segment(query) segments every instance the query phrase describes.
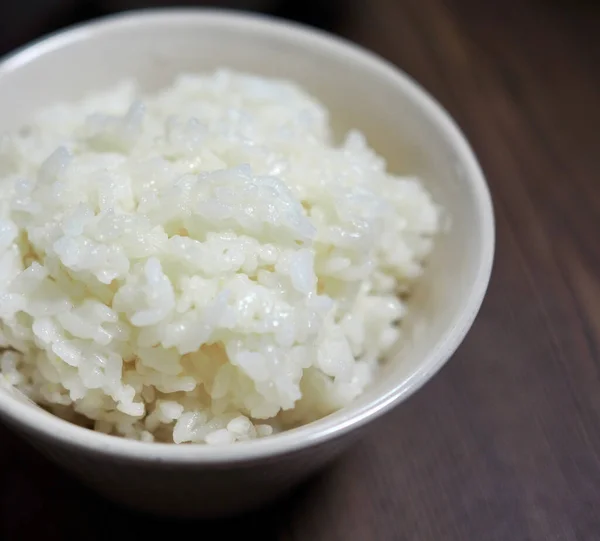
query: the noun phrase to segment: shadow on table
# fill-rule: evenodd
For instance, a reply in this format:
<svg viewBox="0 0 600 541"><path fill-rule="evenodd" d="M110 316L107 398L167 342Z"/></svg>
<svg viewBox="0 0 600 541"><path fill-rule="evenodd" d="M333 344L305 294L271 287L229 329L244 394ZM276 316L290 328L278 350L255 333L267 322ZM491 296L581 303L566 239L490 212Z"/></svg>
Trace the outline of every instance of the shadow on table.
<svg viewBox="0 0 600 541"><path fill-rule="evenodd" d="M263 540L285 538L286 526L294 509L310 496L315 481L327 476L327 470L297 488L287 497L269 506L252 513L216 520L188 520L164 518L137 512L116 505L98 495L65 473L0 426L0 461L5 465L10 464L10 469L3 467L0 474L0 540L13 541L29 539L43 539L47 541L81 539L88 541L149 538L153 539L174 537L192 532L199 536L213 536L217 539L231 539L256 534Z"/></svg>

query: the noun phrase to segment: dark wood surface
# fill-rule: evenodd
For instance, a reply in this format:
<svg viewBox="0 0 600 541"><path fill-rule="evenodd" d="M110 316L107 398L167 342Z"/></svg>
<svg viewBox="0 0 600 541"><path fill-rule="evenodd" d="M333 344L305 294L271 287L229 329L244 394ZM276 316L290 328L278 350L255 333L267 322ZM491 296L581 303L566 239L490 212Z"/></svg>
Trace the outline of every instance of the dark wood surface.
<svg viewBox="0 0 600 541"><path fill-rule="evenodd" d="M203 540L255 535L264 540L309 541L591 541L600 540L600 204L600 5L592 0L509 0L494 2L475 0L364 0L340 12L331 28L382 54L415 77L446 106L470 138L488 178L494 198L498 228L496 262L489 293L472 332L444 370L410 400L376 423L368 437L337 463L286 500L258 514L222 522L188 524L130 514L98 498L0 428L0 539L136 539L192 535Z"/></svg>

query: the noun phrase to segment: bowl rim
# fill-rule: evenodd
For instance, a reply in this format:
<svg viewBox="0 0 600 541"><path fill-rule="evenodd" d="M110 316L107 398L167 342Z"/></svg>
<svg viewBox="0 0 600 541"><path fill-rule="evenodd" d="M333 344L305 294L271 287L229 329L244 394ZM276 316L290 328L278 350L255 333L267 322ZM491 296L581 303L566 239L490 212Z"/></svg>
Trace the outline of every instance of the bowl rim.
<svg viewBox="0 0 600 541"><path fill-rule="evenodd" d="M479 164L467 140L451 116L433 97L408 75L381 57L345 39L305 25L266 15L214 8L153 8L127 11L98 18L54 32L16 50L0 60L0 77L43 55L66 46L71 46L94 35L117 28L125 28L147 23L174 26L178 24L224 25L258 33L269 33L273 38L324 50L329 54L347 59L356 66L367 66L390 85L400 89L414 105L422 110L442 133L465 169L465 180L471 184L478 212L481 216L480 259L472 287L447 329L416 370L405 380L386 393L356 409L348 405L340 419L335 413L312 423L261 439L220 446L197 444L176 445L171 443L142 442L108 435L80 427L44 411L21 402L7 393L0 393L0 414L15 428L29 434L37 433L67 446L75 446L90 452L106 454L122 460L138 460L175 463L222 464L263 459L298 451L339 437L373 420L408 398L436 374L453 354L471 327L483 301L491 275L495 245L495 229L493 208L489 190Z"/></svg>

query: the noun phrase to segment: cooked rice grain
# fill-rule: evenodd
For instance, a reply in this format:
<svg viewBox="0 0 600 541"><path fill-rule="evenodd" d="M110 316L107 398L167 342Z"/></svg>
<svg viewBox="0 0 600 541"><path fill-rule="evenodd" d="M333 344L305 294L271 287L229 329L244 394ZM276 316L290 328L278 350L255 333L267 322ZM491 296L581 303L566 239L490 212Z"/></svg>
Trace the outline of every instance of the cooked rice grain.
<svg viewBox="0 0 600 541"><path fill-rule="evenodd" d="M40 113L24 131L0 139L0 347L0 379L61 416L77 414L93 421L95 430L145 441L225 443L248 440L324 416L357 398L373 378L379 360L399 337L398 324L406 309L396 292L407 290L420 274L438 227L438 209L417 179L393 177L359 132L351 132L340 146L333 145L325 108L293 84L222 70L210 75L185 75L160 94L141 97L131 82L76 103L57 105Z"/></svg>

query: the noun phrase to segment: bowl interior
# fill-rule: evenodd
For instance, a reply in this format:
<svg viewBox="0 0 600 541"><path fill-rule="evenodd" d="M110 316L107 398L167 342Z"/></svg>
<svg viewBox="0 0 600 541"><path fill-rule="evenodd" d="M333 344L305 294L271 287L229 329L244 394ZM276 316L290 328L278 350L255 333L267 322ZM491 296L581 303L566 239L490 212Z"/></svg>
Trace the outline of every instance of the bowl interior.
<svg viewBox="0 0 600 541"><path fill-rule="evenodd" d="M488 195L477 165L463 140L444 114L411 82L365 55L315 34L255 19L216 13L168 12L115 18L54 37L8 59L0 68L0 130L17 129L34 110L58 101L70 100L134 76L147 92L168 85L178 73L210 70L223 66L264 75L288 78L299 83L322 100L331 112L336 132L340 134L353 127L362 130L375 150L386 157L392 172L420 176L439 204L443 206L451 221L449 229L440 236L424 276L411 300L411 315L405 325L408 341L388 360L379 381L351 407L332 416L332 422L342 423L384 397L407 395L438 369L452 352L472 322L486 287L493 248L493 227Z"/></svg>

